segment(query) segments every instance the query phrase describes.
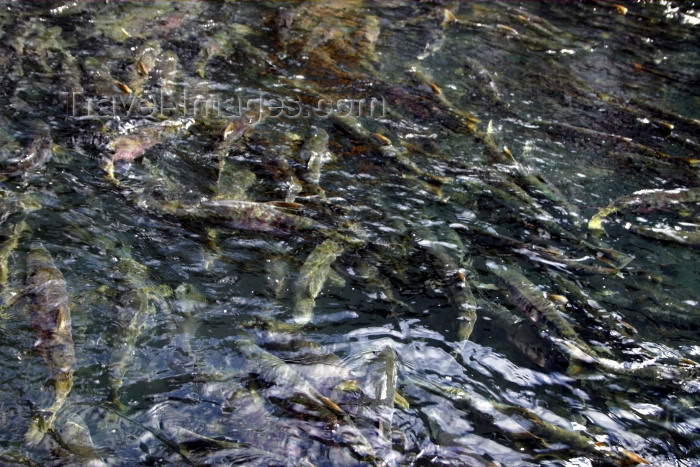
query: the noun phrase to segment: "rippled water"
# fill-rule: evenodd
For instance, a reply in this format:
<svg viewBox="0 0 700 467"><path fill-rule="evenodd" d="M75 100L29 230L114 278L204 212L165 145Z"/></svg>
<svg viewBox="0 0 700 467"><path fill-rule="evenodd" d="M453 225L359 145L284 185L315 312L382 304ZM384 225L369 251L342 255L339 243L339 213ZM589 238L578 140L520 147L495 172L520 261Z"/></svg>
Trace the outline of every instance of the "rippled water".
<svg viewBox="0 0 700 467"><path fill-rule="evenodd" d="M0 462L13 465L133 465L137 464L578 466L619 465L690 466L700 463L699 361L698 150L700 131L698 71L700 10L695 3L501 2L448 3L278 2L2 3L0 126L2 181L0 352ZM344 114L343 99L366 99L360 129L329 113L322 100ZM274 115L274 99L288 103L301 116ZM42 244L54 260L37 269L31 265ZM589 220L611 203L618 208L602 216L601 229L589 229ZM239 100L252 102L244 124L236 115ZM63 403L54 404L63 381L72 381ZM70 315L61 307L62 281L64 277ZM383 111L368 115L372 97ZM314 177L309 156L323 165ZM68 329L76 361L69 359Z"/></svg>

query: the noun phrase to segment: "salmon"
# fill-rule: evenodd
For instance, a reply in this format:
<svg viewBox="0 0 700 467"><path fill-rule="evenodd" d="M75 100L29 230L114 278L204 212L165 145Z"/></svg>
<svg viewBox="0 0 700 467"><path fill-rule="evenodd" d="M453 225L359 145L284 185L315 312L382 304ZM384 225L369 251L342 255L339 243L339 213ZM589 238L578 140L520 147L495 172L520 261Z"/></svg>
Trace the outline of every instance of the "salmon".
<svg viewBox="0 0 700 467"><path fill-rule="evenodd" d="M71 320L65 279L54 263L49 253L42 245L37 243L32 246L27 258L27 276L26 283L31 302L31 325L35 332L37 340L36 346L48 367L50 380L55 392L54 402L31 421L26 440L29 445L36 445L43 439L43 435L52 428L57 413L63 406L72 388L75 362L75 355L71 327Z"/></svg>

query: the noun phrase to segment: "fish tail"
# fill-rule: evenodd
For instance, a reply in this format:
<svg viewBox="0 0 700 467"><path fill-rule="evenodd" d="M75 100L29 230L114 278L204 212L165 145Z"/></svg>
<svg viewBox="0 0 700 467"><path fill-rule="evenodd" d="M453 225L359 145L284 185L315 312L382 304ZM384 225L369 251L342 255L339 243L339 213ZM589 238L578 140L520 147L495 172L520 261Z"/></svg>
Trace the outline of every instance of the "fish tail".
<svg viewBox="0 0 700 467"><path fill-rule="evenodd" d="M39 445L43 439L46 431L42 429L41 425L42 423L36 417L31 420L28 431L25 436L25 444L29 447L35 447Z"/></svg>
<svg viewBox="0 0 700 467"><path fill-rule="evenodd" d="M25 437L25 444L29 447L36 447L42 442L46 433L53 425L54 420L57 413L48 411L49 415L45 418L45 413L37 413L33 416L26 434Z"/></svg>

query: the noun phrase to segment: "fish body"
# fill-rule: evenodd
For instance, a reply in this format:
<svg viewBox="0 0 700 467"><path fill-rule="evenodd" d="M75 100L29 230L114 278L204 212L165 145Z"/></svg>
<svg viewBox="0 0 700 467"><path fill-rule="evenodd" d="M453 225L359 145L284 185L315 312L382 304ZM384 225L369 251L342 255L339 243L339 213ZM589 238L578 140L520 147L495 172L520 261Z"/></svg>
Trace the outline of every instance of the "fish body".
<svg viewBox="0 0 700 467"><path fill-rule="evenodd" d="M261 103L261 108L250 110L228 122L221 132L221 138L215 148L215 152L221 155L235 142L254 129L269 116L269 109Z"/></svg>
<svg viewBox="0 0 700 467"><path fill-rule="evenodd" d="M147 42L136 51L134 63L128 69L128 82L131 89L136 96L141 95L152 71L155 69L159 55L161 54L161 48L159 42Z"/></svg>
<svg viewBox="0 0 700 467"><path fill-rule="evenodd" d="M226 33L221 32L216 34L215 34L204 42L195 62L196 71L200 78L204 78L206 73L207 66L217 57L226 56L231 47Z"/></svg>
<svg viewBox="0 0 700 467"><path fill-rule="evenodd" d="M125 290L117 302L116 307L118 316L119 332L114 338L115 340L108 367L109 373L108 383L110 395L110 401L118 408L124 407L119 399L118 393L122 386L127 367L133 358L138 340L143 333L147 319L156 312L156 302L162 303L170 291L164 287L159 288L150 283L148 279L148 269L131 257L128 253L122 252L118 265L118 278Z"/></svg>
<svg viewBox="0 0 700 467"><path fill-rule="evenodd" d="M277 234L297 230L307 230L322 229L321 225L312 219L302 216L288 213L272 204L248 201L222 200L209 200L201 203L194 208L187 209L185 212L196 218L207 218L218 219L224 222L228 227L239 230L256 231Z"/></svg>
<svg viewBox="0 0 700 467"><path fill-rule="evenodd" d="M311 402L318 407L323 407L335 415L338 422L334 428L335 435L355 456L372 465L386 465L384 461L378 457L368 441L345 411L329 398L324 396L305 378L291 366L278 357L264 350L249 340L242 340L237 343L238 350L249 360L256 363L261 376L266 381L272 383L283 388L288 387L297 395L301 396Z"/></svg>
<svg viewBox="0 0 700 467"><path fill-rule="evenodd" d="M611 214L623 209L639 213L647 213L660 210L668 209L676 205L686 203L696 203L700 202L700 188L678 188L669 190L659 189L641 190L629 195L618 198L591 218L588 225L589 229L596 230L602 230L602 219Z"/></svg>
<svg viewBox="0 0 700 467"><path fill-rule="evenodd" d="M493 273L497 276L507 292L510 300L528 317L533 321L545 323L553 328L560 337L574 342L584 350L593 354L586 343L581 340L576 332L555 307L533 283L517 272L504 266L500 266L492 262L488 262L487 265Z"/></svg>
<svg viewBox="0 0 700 467"><path fill-rule="evenodd" d="M75 354L72 336L70 312L65 279L54 263L48 251L40 244L34 244L27 256L27 275L26 284L31 300L31 324L37 338L37 347L46 362L55 392L54 403L45 410L47 418L32 420L27 436L27 444L34 445L41 441L45 432L52 428L56 413L62 408L72 387L75 362Z"/></svg>
<svg viewBox="0 0 700 467"><path fill-rule="evenodd" d="M678 229L658 227L646 227L631 225L630 230L640 236L662 241L675 243L695 248L700 248L700 231L696 230L693 231Z"/></svg>
<svg viewBox="0 0 700 467"><path fill-rule="evenodd" d="M8 176L18 176L41 167L47 163L51 159L53 143L50 137L40 137L35 139L18 159L13 160L7 165L0 170L0 174Z"/></svg>
<svg viewBox="0 0 700 467"><path fill-rule="evenodd" d="M307 398L318 406L324 406L334 413L341 415L345 413L342 409L329 399L321 394L314 386L293 368L281 359L261 348L252 342L247 340L242 340L237 343L237 347L241 353L251 361L256 363L263 379L281 386L288 386L295 392L300 394Z"/></svg>
<svg viewBox="0 0 700 467"><path fill-rule="evenodd" d="M386 443L390 445L392 421L394 413L394 403L396 398L397 374L397 358L394 348L387 346L377 355L377 373L376 377L372 378L375 388L373 408L377 413L379 417L379 434L381 439Z"/></svg>
<svg viewBox="0 0 700 467"><path fill-rule="evenodd" d="M268 258L265 263L266 281L267 288L277 300L281 299L288 291L288 282L290 265L287 257L277 256L278 257Z"/></svg>
<svg viewBox="0 0 700 467"><path fill-rule="evenodd" d="M307 163L307 169L306 180L314 185L318 185L320 178L320 172L323 164L331 158L328 148L328 135L326 131L322 129L317 129L305 143L299 155L301 159Z"/></svg>
<svg viewBox="0 0 700 467"><path fill-rule="evenodd" d="M329 115L334 124L354 138L369 145L379 152L383 157L396 163L399 168L412 174L423 178L433 184L443 184L446 180L442 177L436 176L427 172L421 168L413 161L408 156L408 150L403 147L399 147L387 142L387 138L381 135L374 134L367 130L355 117L348 115L340 115L334 112Z"/></svg>
<svg viewBox="0 0 700 467"><path fill-rule="evenodd" d="M247 200L247 191L257 180L256 174L248 170L236 170L229 165L226 165L219 175L215 189L216 194L213 199L224 199L244 201Z"/></svg>
<svg viewBox="0 0 700 467"><path fill-rule="evenodd" d="M441 274L441 278L444 282L445 293L448 299L457 310L458 336L459 340L468 340L472 332L477 319L477 304L470 287L465 278L464 273L454 253L450 252L443 243L436 240L434 236L426 230L421 230L419 238L418 246L429 254Z"/></svg>
<svg viewBox="0 0 700 467"><path fill-rule="evenodd" d="M19 240L23 232L27 227L26 221L22 220L13 226L10 236L0 245L0 288L4 288L7 284L9 269L8 262L10 256L19 244Z"/></svg>
<svg viewBox="0 0 700 467"><path fill-rule="evenodd" d="M159 125L155 125L142 128L127 135L120 136L109 143L108 148L113 151L112 161L116 162L119 161L132 162L137 158L144 154L148 150L159 142L163 127Z"/></svg>
<svg viewBox="0 0 700 467"><path fill-rule="evenodd" d="M302 266L299 275L295 288L294 322L302 326L311 320L315 303L315 299L323 288L325 284L329 274L331 266L338 256L343 253L344 247L339 243L332 240L325 240L312 251Z"/></svg>
<svg viewBox="0 0 700 467"><path fill-rule="evenodd" d="M412 65L406 70L410 77L421 84L428 87L431 91L429 94L430 98L440 107L442 111L451 116L461 123L464 129L468 130L468 133L474 133L474 124L480 122L477 118L469 112L457 108L447 99L443 91L437 85L429 75L417 65Z"/></svg>
<svg viewBox="0 0 700 467"><path fill-rule="evenodd" d="M84 464L90 467L101 467L107 465L100 457L96 450L89 430L84 420L78 414L72 414L69 418L63 425L58 436L60 436L61 444L67 451L76 456L80 457Z"/></svg>
<svg viewBox="0 0 700 467"><path fill-rule="evenodd" d="M172 95L175 89L176 77L178 70L178 64L179 60L177 54L172 51L165 51L162 56L159 68L160 84L162 92L166 95Z"/></svg>
<svg viewBox="0 0 700 467"><path fill-rule="evenodd" d="M505 333L506 339L529 360L538 366L550 371L562 371L566 369L569 361L563 353L543 336L541 331L534 323L529 320L515 317L512 313L496 303L488 303L483 309L487 316L492 327Z"/></svg>

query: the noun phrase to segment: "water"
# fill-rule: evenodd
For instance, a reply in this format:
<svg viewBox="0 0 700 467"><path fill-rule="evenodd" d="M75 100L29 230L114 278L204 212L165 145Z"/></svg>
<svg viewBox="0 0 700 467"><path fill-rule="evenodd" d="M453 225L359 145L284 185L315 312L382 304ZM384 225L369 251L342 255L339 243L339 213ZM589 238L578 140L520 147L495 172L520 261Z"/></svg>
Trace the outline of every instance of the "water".
<svg viewBox="0 0 700 467"><path fill-rule="evenodd" d="M698 201L659 203L672 189L697 190L699 9L694 2L634 3L621 7L602 2L555 5L531 2L401 3L116 3L2 4L3 42L10 45L1 52L2 235L8 275L3 285L0 460L13 464L81 464L404 465L627 465L644 460L655 466L689 466L700 462L698 398ZM66 281L76 361L63 369L74 384L48 427L56 387L32 322L33 298L42 290L25 290L26 257L35 242L45 245ZM623 206L603 218L603 231L588 229L588 220L618 198L655 188L654 201ZM347 129L319 100L344 113L342 99L365 99L360 131ZM216 216L210 198L246 202L248 218ZM47 434L30 447L25 433L41 419ZM318 185L308 173L308 155L322 160ZM328 145L304 146L318 128L328 132ZM247 126L237 123L238 101L251 103ZM285 116L276 116L272 99L285 100ZM371 98L382 105L369 115ZM271 116L259 111L259 95Z"/></svg>

